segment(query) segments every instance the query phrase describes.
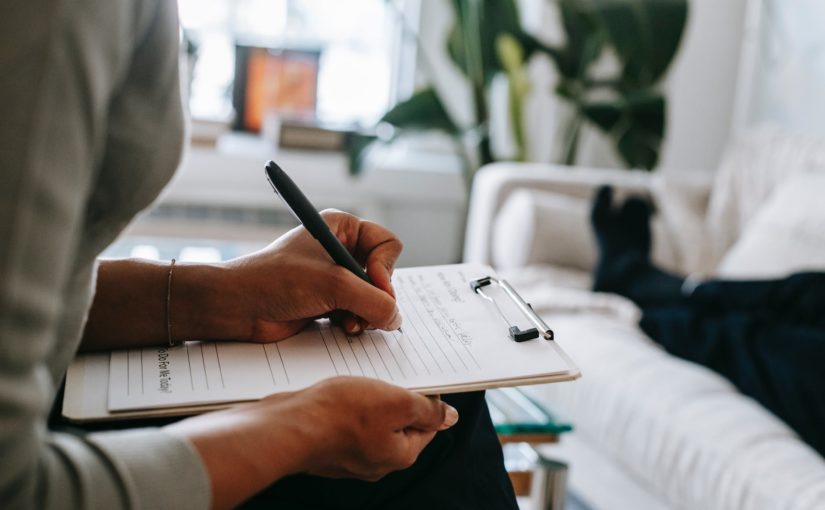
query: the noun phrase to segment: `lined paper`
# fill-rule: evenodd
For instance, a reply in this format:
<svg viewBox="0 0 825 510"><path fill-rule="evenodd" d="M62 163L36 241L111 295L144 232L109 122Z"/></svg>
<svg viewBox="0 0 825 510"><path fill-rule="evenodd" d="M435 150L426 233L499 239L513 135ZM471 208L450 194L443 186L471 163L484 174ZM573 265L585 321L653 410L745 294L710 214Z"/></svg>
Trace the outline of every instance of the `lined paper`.
<svg viewBox="0 0 825 510"><path fill-rule="evenodd" d="M302 332L284 341L267 344L228 342L188 342L181 346L116 351L111 353L108 401L109 411L120 411L258 399L275 392L302 389L328 377L347 375L371 377L412 389L436 389L487 381L493 386L496 381L548 375L568 371L568 364L552 343L540 340L516 344L507 337L507 324L490 303L471 291L468 283L470 279L493 274L488 266L463 264L396 270L393 281L403 322L403 332L367 331L358 336L348 336L325 320L317 321ZM519 313L506 296L496 299L507 317L517 317Z"/></svg>

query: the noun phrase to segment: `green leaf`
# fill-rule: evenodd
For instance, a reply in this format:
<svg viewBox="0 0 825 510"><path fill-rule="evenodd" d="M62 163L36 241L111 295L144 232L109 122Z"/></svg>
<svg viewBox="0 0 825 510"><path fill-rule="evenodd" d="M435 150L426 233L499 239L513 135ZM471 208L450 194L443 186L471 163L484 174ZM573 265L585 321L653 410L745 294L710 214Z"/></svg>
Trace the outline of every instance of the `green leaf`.
<svg viewBox="0 0 825 510"><path fill-rule="evenodd" d="M514 0L452 0L452 5L455 16L455 22L448 36L448 52L452 60L476 86L485 86L502 67L498 59L495 45L498 36L505 32L519 36L524 33L521 28L518 10Z"/></svg>
<svg viewBox="0 0 825 510"><path fill-rule="evenodd" d="M562 77L568 80L583 80L589 68L601 54L604 38L598 26L588 1L578 0L557 0L566 40L564 45L561 49L554 52L548 52L549 56L553 58Z"/></svg>
<svg viewBox="0 0 825 510"><path fill-rule="evenodd" d="M521 32L517 33L510 33L509 35L516 38L524 50L524 56L525 60L529 60L530 57L537 53L543 53L549 55L553 60L557 60L560 56L561 51L557 48L547 45L531 35L525 32Z"/></svg>
<svg viewBox="0 0 825 510"><path fill-rule="evenodd" d="M416 93L408 99L399 103L384 115L381 120L399 128L422 130L435 129L445 131L452 134L457 134L460 130L453 121L444 107L436 91L432 88L426 88Z"/></svg>
<svg viewBox="0 0 825 510"><path fill-rule="evenodd" d="M466 76L472 80L473 72L473 65L469 58L477 58L468 53L468 41L466 37L467 34L473 32L470 28L466 26L469 22L465 19L464 10L464 0L453 0L452 3L455 19L454 23L448 35L447 44L447 48L448 54L453 62L461 71ZM470 50L480 51L480 44L474 48L470 46Z"/></svg>
<svg viewBox="0 0 825 510"><path fill-rule="evenodd" d="M619 154L629 167L634 168L651 170L656 166L664 136L665 126L665 98L659 94L639 93L614 101L593 102L582 107L582 113L592 122L602 129L613 139Z"/></svg>
<svg viewBox="0 0 825 510"><path fill-rule="evenodd" d="M579 114L602 129L611 137L620 156L630 167L652 169L657 164L664 133L666 111L664 98L654 89L664 75L679 46L687 16L687 0L555 0L559 7L567 42L555 60L561 78L555 89L558 95L570 101ZM593 66L607 47L612 48L620 64L621 72L614 76L603 76L593 73ZM620 97L615 101L590 99L612 96ZM569 139L577 141L577 133L573 131Z"/></svg>
<svg viewBox="0 0 825 510"><path fill-rule="evenodd" d="M687 0L590 0L595 18L602 28L622 63L623 70L622 75L626 87L649 87L658 82L665 73L679 46L687 17Z"/></svg>

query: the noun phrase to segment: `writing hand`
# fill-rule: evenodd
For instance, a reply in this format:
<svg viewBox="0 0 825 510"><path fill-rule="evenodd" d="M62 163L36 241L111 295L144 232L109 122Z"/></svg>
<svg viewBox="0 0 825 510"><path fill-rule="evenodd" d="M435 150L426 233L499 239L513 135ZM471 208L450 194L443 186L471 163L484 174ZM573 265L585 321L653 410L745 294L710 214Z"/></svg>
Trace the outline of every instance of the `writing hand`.
<svg viewBox="0 0 825 510"><path fill-rule="evenodd" d="M388 330L397 329L401 323L391 282L393 267L402 249L402 242L388 230L376 224L339 211L328 210L321 213L331 230L366 269L375 286L369 285L341 266L336 265L316 240L302 227L296 227L262 250L226 263L225 281L221 287L227 289L224 312L238 321L238 339L266 342L275 341L291 336L303 328L308 321L336 310L344 310L352 313L343 319L343 327L349 333L358 333L368 325Z"/></svg>

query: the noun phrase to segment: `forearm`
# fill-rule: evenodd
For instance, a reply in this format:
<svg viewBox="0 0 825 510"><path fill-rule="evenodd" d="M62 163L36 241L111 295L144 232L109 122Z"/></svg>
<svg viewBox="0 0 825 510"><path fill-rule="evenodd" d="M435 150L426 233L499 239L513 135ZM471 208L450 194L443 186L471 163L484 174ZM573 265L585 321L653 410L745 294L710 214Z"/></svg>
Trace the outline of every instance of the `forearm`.
<svg viewBox="0 0 825 510"><path fill-rule="evenodd" d="M228 270L221 265L175 263L170 288L169 283L170 263L137 259L101 260L98 270L95 296L84 332L81 350L93 350L168 344L170 327L173 341L190 340L244 339L248 329L238 321L242 311L232 309L241 303L230 294L236 289L230 284Z"/></svg>
<svg viewBox="0 0 825 510"><path fill-rule="evenodd" d="M296 409L289 401L292 394L282 394L269 397L270 405L276 408L265 414L261 406L247 406L199 416L178 422L166 427L167 432L185 439L197 449L210 480L212 500L212 508L221 509L234 507L279 479L306 469L309 448L314 441L310 441L305 433L306 427L301 427L297 422Z"/></svg>
<svg viewBox="0 0 825 510"><path fill-rule="evenodd" d="M263 249L233 260L211 265L177 263L169 287L170 263L133 259L101 261L98 269L96 291L81 347L85 350L132 346L163 345L169 342L168 326L171 322L171 337L176 342L183 340L236 340L270 342L281 340L297 333L313 318L324 316L335 310L346 310L364 322L383 329L397 329L401 322L391 283L391 269L401 250L401 243L392 234L381 227L340 212L329 211L324 213L325 220L332 225L340 238L348 241L348 249L359 256L375 286L369 284L333 262L318 243L301 227L295 228Z"/></svg>

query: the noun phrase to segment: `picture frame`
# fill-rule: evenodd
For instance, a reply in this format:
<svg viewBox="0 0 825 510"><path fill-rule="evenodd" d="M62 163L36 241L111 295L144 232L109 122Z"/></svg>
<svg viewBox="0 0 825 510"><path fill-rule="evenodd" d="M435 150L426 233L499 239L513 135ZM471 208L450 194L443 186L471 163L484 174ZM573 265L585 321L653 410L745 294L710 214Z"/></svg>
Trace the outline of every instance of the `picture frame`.
<svg viewBox="0 0 825 510"><path fill-rule="evenodd" d="M305 122L312 122L316 119L318 79L321 51L313 49L271 48L237 44L236 49L235 74L233 85L233 105L235 112L233 130L252 132L261 132L266 116L275 112L281 119Z"/></svg>

